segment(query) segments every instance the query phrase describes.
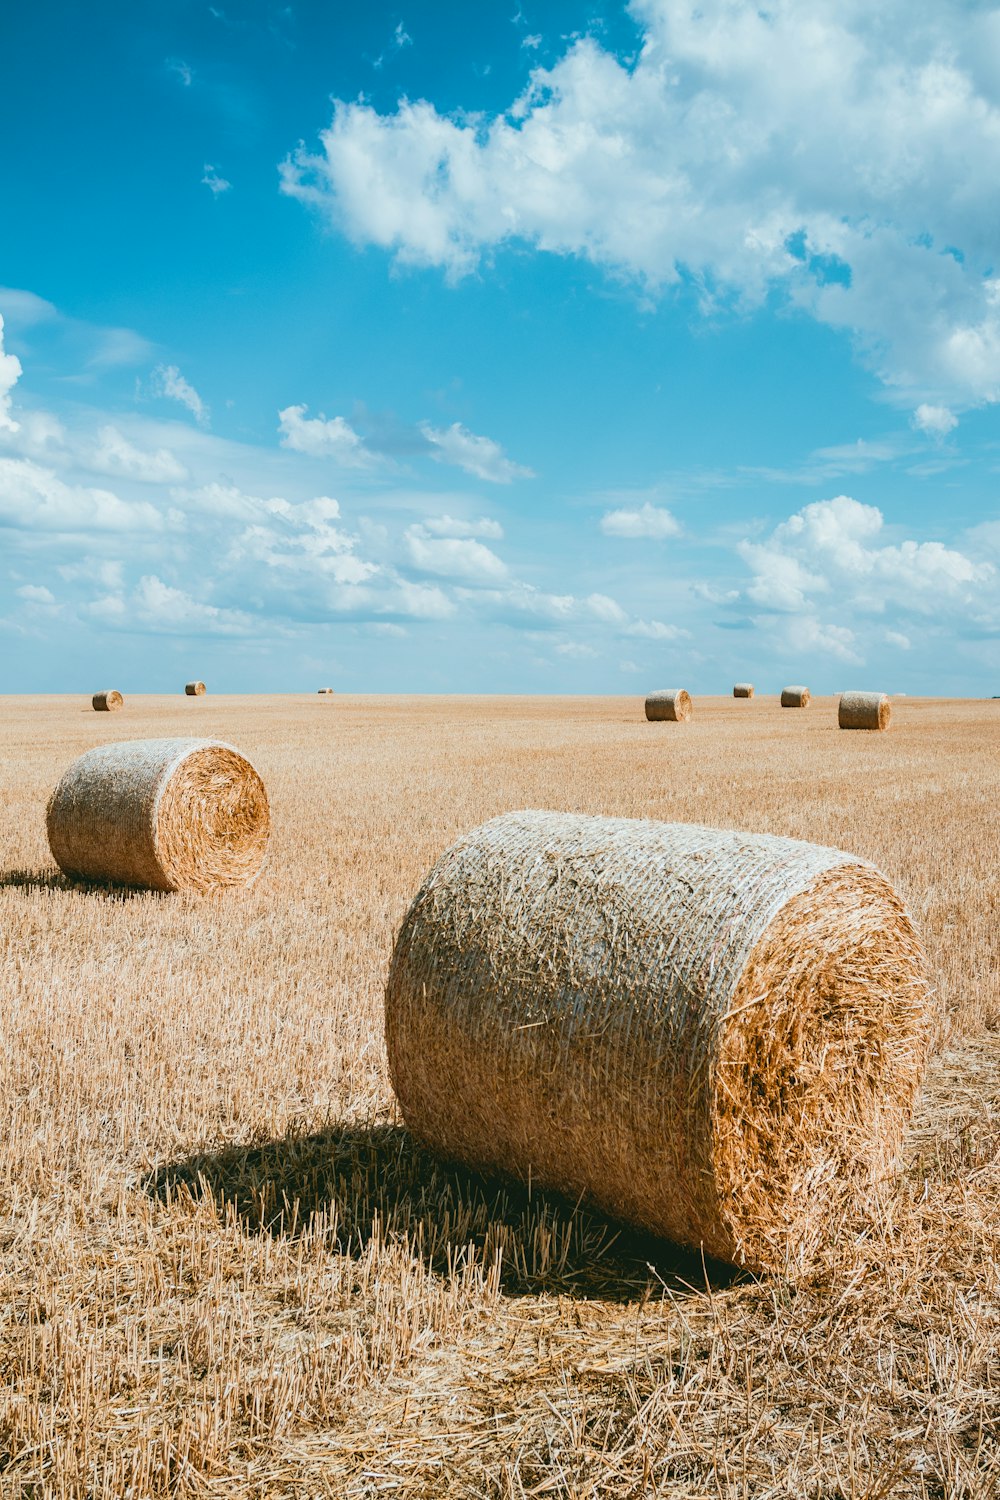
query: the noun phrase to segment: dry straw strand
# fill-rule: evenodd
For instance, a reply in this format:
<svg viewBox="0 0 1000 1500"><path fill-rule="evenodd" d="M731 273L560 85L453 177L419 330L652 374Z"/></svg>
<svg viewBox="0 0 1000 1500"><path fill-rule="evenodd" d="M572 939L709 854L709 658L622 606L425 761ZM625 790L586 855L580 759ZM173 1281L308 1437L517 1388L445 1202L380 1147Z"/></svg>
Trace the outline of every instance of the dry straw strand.
<svg viewBox="0 0 1000 1500"><path fill-rule="evenodd" d="M838 708L839 728L878 731L885 731L890 727L891 705L888 696L879 692L857 691L847 691L841 695Z"/></svg>
<svg viewBox="0 0 1000 1500"><path fill-rule="evenodd" d="M689 720L692 714L692 699L685 689L655 690L648 694L645 700L645 716L648 721L668 721L683 722Z"/></svg>
<svg viewBox="0 0 1000 1500"><path fill-rule="evenodd" d="M781 691L780 704L782 708L804 708L809 705L811 697L810 690L804 686L788 686Z"/></svg>
<svg viewBox="0 0 1000 1500"><path fill-rule="evenodd" d="M204 681L190 681L185 686L185 694L188 696L200 696L206 694L206 687Z"/></svg>
<svg viewBox="0 0 1000 1500"><path fill-rule="evenodd" d="M95 711L110 712L116 711L122 708L124 701L122 694L116 690L106 690L94 694L92 698L92 706Z"/></svg>
<svg viewBox="0 0 1000 1500"><path fill-rule="evenodd" d="M736 683L733 688L733 697L740 699L752 699L754 696L754 688L753 684L747 683Z"/></svg>
<svg viewBox="0 0 1000 1500"><path fill-rule="evenodd" d="M64 873L73 878L159 890L207 890L250 884L263 865L270 834L270 814L266 788L252 765L236 748L219 741L193 739L157 739L120 742L90 749L69 766L56 787L47 808L47 832L52 855Z"/></svg>
<svg viewBox="0 0 1000 1500"><path fill-rule="evenodd" d="M394 948L386 995L386 1041L393 1082L408 1125L429 1147L477 1168L510 1171L717 1257L761 1269L807 1267L845 1196L859 1204L893 1167L924 1069L933 1020L926 961L907 909L880 872L849 854L788 839L677 824L530 811L501 815L459 840L433 867L408 912Z"/></svg>

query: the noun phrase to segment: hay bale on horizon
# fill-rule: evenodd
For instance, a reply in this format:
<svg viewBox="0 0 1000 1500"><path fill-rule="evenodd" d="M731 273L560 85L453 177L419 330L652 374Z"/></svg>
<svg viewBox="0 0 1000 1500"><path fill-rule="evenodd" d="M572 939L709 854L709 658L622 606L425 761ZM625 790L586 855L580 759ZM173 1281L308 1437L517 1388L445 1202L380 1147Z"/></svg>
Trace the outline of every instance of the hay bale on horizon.
<svg viewBox="0 0 1000 1500"><path fill-rule="evenodd" d="M331 687L325 687L317 690L319 695L333 695L335 690Z"/></svg>
<svg viewBox="0 0 1000 1500"><path fill-rule="evenodd" d="M784 708L803 708L808 707L811 699L810 689L804 686L790 686L783 689L780 696L780 706Z"/></svg>
<svg viewBox="0 0 1000 1500"><path fill-rule="evenodd" d="M107 690L93 694L92 705L94 710L112 712L123 708L124 700L122 694L116 690Z"/></svg>
<svg viewBox="0 0 1000 1500"><path fill-rule="evenodd" d="M689 693L683 689L656 690L648 694L645 700L645 716L648 721L667 721L684 722L691 718L693 705Z"/></svg>
<svg viewBox="0 0 1000 1500"><path fill-rule="evenodd" d="M883 875L851 854L783 838L645 821L527 811L501 815L465 836L436 862L412 904L396 940L386 991L386 1041L392 1081L408 1127L430 1148L479 1170L510 1172L711 1255L758 1269L806 1267L843 1203L857 1207L893 1167L926 1061L933 1019L926 961L908 912Z"/></svg>
<svg viewBox="0 0 1000 1500"><path fill-rule="evenodd" d="M96 747L84 753L65 771L47 806L47 834L52 855L65 874L73 878L167 891L184 889L198 891L250 884L262 867L270 835L270 814L266 790L254 767L237 749L220 741L187 738L125 741Z"/></svg>
<svg viewBox="0 0 1000 1500"><path fill-rule="evenodd" d="M891 704L887 695L878 692L858 691L846 691L841 695L838 707L838 722L840 728L876 731L887 731L890 725Z"/></svg>
<svg viewBox="0 0 1000 1500"><path fill-rule="evenodd" d="M200 696L206 694L206 687L204 681L190 681L185 686L185 694L188 696Z"/></svg>
<svg viewBox="0 0 1000 1500"><path fill-rule="evenodd" d="M733 690L733 697L739 699L752 699L754 696L754 688L753 684L747 683L739 683L734 685Z"/></svg>

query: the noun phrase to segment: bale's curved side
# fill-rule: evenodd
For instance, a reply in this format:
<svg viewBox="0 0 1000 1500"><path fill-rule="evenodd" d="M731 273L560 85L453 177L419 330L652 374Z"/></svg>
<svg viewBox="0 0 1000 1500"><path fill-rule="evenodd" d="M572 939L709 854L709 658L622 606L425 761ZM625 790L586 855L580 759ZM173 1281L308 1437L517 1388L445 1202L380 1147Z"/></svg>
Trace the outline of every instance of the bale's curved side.
<svg viewBox="0 0 1000 1500"><path fill-rule="evenodd" d="M789 686L782 690L780 698L780 707L804 708L809 705L811 697L810 690L804 686Z"/></svg>
<svg viewBox="0 0 1000 1500"><path fill-rule="evenodd" d="M185 684L185 694L189 696L199 696L206 694L206 687L204 681L192 681Z"/></svg>
<svg viewBox="0 0 1000 1500"><path fill-rule="evenodd" d="M875 692L849 691L841 695L838 708L838 722L840 728L879 731L884 731L889 728L891 717L891 704L887 695Z"/></svg>
<svg viewBox="0 0 1000 1500"><path fill-rule="evenodd" d="M416 897L397 939L386 994L386 1038L392 1079L408 1124L431 1148L478 1168L506 1170L594 1202L605 1210L711 1254L760 1268L807 1260L815 1249L837 1193L866 1190L890 1165L914 1101L928 1046L931 1018L924 956L905 909L881 874L846 854L789 840L677 825L532 812L503 815L471 833L440 858Z"/></svg>
<svg viewBox="0 0 1000 1500"><path fill-rule="evenodd" d="M734 684L733 691L733 697L740 699L752 699L754 696L754 685L747 683Z"/></svg>
<svg viewBox="0 0 1000 1500"><path fill-rule="evenodd" d="M648 721L662 721L683 722L690 719L692 712L692 699L685 689L673 689L671 690L656 690L647 695L645 702L645 716Z"/></svg>
<svg viewBox="0 0 1000 1500"><path fill-rule="evenodd" d="M214 740L164 739L125 742L97 747L85 753L67 769L51 797L47 811L47 832L53 857L67 876L157 890L211 890L220 886L247 885L263 865L270 833L270 816L266 790L254 767L233 747Z"/></svg>
<svg viewBox="0 0 1000 1500"><path fill-rule="evenodd" d="M108 690L93 694L92 704L94 711L109 712L116 711L122 708L124 701L122 694L116 690Z"/></svg>

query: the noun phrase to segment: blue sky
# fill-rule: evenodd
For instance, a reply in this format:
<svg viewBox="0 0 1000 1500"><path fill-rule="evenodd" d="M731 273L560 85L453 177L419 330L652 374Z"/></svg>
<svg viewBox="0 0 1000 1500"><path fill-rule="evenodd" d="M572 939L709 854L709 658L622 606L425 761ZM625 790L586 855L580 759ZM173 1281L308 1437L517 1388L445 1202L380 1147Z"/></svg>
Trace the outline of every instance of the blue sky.
<svg viewBox="0 0 1000 1500"><path fill-rule="evenodd" d="M780 0L765 11L740 0L369 5L164 0L85 7L39 0L0 17L5 152L0 180L0 691L170 690L195 673L217 690L641 692L657 685L726 692L733 681L962 694L1000 693L1000 242L1000 8L942 0Z"/></svg>

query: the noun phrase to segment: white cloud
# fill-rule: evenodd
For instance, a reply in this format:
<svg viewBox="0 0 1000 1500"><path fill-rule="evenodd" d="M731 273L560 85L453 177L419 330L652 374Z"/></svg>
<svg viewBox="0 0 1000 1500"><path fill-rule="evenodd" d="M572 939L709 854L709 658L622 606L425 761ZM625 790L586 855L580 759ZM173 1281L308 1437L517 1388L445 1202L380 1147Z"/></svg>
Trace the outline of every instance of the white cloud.
<svg viewBox="0 0 1000 1500"><path fill-rule="evenodd" d="M51 606L56 603L55 597L47 587L34 585L23 585L14 590L17 596L29 603Z"/></svg>
<svg viewBox="0 0 1000 1500"><path fill-rule="evenodd" d="M637 619L627 627L626 634L638 637L643 637L656 640L678 640L690 638L691 632L684 628L672 625L656 620L648 620Z"/></svg>
<svg viewBox="0 0 1000 1500"><path fill-rule="evenodd" d="M436 537L429 534L422 525L417 524L408 528L405 538L412 564L423 571L472 583L495 583L506 578L508 570L505 563L489 548L479 541L470 538Z"/></svg>
<svg viewBox="0 0 1000 1500"><path fill-rule="evenodd" d="M435 517L424 517L421 523L425 529L436 536L482 538L502 541L504 534L501 524L492 519L484 517L471 521L452 517L447 514Z"/></svg>
<svg viewBox="0 0 1000 1500"><path fill-rule="evenodd" d="M209 412L208 408L192 385L185 379L176 366L170 365L160 365L153 371L152 384L153 393L176 401L186 407L200 424L207 423Z"/></svg>
<svg viewBox="0 0 1000 1500"><path fill-rule="evenodd" d="M369 468L376 460L361 438L344 418L337 416L329 420L321 414L317 419L304 416L308 409L305 405L289 406L279 412L280 443L284 447L314 457L331 458L343 467L356 468Z"/></svg>
<svg viewBox="0 0 1000 1500"><path fill-rule="evenodd" d="M948 407L923 403L916 408L911 423L916 429L938 439L945 437L958 425L958 419Z"/></svg>
<svg viewBox="0 0 1000 1500"><path fill-rule="evenodd" d="M747 598L767 609L795 613L824 602L830 610L844 614L882 612L887 606L936 614L947 608L963 611L975 604L996 581L996 571L990 563L977 562L964 553L936 541L883 543L884 518L878 509L843 495L808 505L777 526L765 542L742 541L736 549L755 575L746 590Z"/></svg>
<svg viewBox="0 0 1000 1500"><path fill-rule="evenodd" d="M49 532L74 535L91 531L107 532L157 532L163 530L164 522L159 510L147 503L123 500L108 490L68 484L47 468L27 459L0 459L0 525L28 532Z"/></svg>
<svg viewBox="0 0 1000 1500"><path fill-rule="evenodd" d="M187 470L168 449L162 448L151 451L137 448L115 426L108 424L99 429L96 442L86 457L87 467L109 475L151 483L177 483L187 478Z"/></svg>
<svg viewBox="0 0 1000 1500"><path fill-rule="evenodd" d="M441 461L454 465L486 481L498 483L508 483L515 479L534 477L533 471L508 459L504 454L500 445L487 437L474 434L460 423L456 422L446 429L437 429L423 422L420 429L434 450L433 456Z"/></svg>
<svg viewBox="0 0 1000 1500"><path fill-rule="evenodd" d="M654 506L647 502L639 508L622 508L607 512L601 517L600 526L604 534L626 538L638 538L661 540L679 535L681 527L668 509Z"/></svg>
<svg viewBox="0 0 1000 1500"><path fill-rule="evenodd" d="M888 630L885 635L886 641L902 650L909 650L912 644L910 638L906 635L900 632Z"/></svg>
<svg viewBox="0 0 1000 1500"><path fill-rule="evenodd" d="M84 607L84 613L106 626L130 632L140 631L170 635L246 635L253 632L256 623L251 616L239 610L220 608L197 600L182 590L164 583L156 574L142 577L131 595L116 594L103 597Z"/></svg>
<svg viewBox="0 0 1000 1500"><path fill-rule="evenodd" d="M213 165L205 163L203 171L202 184L208 187L214 198L229 191L232 186L231 182L221 176Z"/></svg>
<svg viewBox="0 0 1000 1500"><path fill-rule="evenodd" d="M684 278L698 287L705 308L760 306L773 289L823 323L849 332L862 356L891 386L966 405L1000 397L1000 297L992 207L1000 174L1000 20L995 11L960 0L884 0L878 7L842 0L760 6L747 0L634 0L629 9L644 34L634 62L623 63L591 36L574 38L551 68L536 68L524 93L495 115L442 114L429 102L403 99L393 113L381 114L369 104L339 102L315 152L301 147L283 164L283 190L329 215L355 243L380 245L406 264L442 267L452 280L468 274L498 245L520 241L548 254L579 256L654 291Z"/></svg>
<svg viewBox="0 0 1000 1500"><path fill-rule="evenodd" d="M591 614L603 622L611 624L624 624L628 618L626 613L616 601L610 597L599 593L591 593L584 602Z"/></svg>
<svg viewBox="0 0 1000 1500"><path fill-rule="evenodd" d="M4 320L0 315L0 429L15 433L20 425L11 416L11 393L22 373L22 366L17 357L4 351Z"/></svg>

